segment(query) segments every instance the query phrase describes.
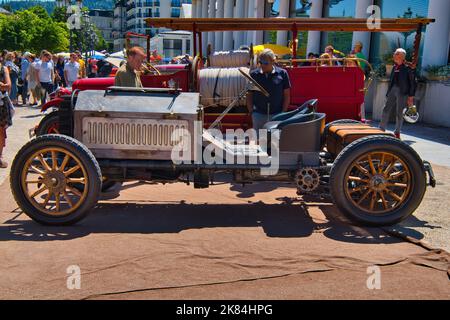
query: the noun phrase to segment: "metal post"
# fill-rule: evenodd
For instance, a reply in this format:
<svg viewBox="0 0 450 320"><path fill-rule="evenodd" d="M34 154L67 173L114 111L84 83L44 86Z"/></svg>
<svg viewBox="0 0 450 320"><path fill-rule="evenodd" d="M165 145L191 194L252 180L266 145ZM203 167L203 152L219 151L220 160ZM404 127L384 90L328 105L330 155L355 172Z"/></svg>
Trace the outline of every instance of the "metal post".
<svg viewBox="0 0 450 320"><path fill-rule="evenodd" d="M423 24L419 24L415 38L414 45L414 51L412 59L412 64L413 68L416 68L419 62L419 58L420 44L422 36Z"/></svg>
<svg viewBox="0 0 450 320"><path fill-rule="evenodd" d="M202 44L202 33L200 32L198 33L199 41L199 56L202 60L203 56L202 49L203 49Z"/></svg>
<svg viewBox="0 0 450 320"><path fill-rule="evenodd" d="M194 22L193 35L193 57L196 57L197 55L197 32L195 30L195 24Z"/></svg>
<svg viewBox="0 0 450 320"><path fill-rule="evenodd" d="M294 22L292 33L293 34L292 39L292 55L293 59L296 59L297 57L297 41L298 33L296 24ZM293 65L295 68L297 65L297 64L294 60Z"/></svg>

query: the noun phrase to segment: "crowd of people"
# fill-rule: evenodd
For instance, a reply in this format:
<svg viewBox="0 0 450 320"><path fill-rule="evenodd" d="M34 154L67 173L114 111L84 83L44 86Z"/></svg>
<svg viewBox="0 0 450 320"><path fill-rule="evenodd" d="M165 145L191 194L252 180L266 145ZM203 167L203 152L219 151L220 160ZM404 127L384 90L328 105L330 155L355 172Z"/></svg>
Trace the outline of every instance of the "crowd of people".
<svg viewBox="0 0 450 320"><path fill-rule="evenodd" d="M75 51L68 56L52 54L44 49L39 55L28 52L22 54L14 51L9 52L5 50L0 54L0 65L6 68L11 80L11 86L9 90L9 96L14 106L27 105L37 105L46 102L48 95L59 87L71 87L76 80L82 78L106 77L110 75L113 67L110 63L104 60L88 59L88 65L86 66L85 61L79 51Z"/></svg>

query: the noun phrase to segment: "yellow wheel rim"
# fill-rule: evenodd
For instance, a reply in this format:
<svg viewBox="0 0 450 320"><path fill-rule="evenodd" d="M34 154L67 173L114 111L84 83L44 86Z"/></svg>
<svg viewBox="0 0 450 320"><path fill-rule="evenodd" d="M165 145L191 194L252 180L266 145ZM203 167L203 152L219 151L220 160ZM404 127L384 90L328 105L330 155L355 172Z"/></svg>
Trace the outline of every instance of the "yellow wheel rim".
<svg viewBox="0 0 450 320"><path fill-rule="evenodd" d="M86 198L88 193L88 176L85 168L79 159L72 153L62 148L54 147L50 147L35 152L27 161L22 169L21 182L23 191L27 198L34 207L43 213L54 216L63 216L71 214L78 209Z"/></svg>
<svg viewBox="0 0 450 320"><path fill-rule="evenodd" d="M410 167L400 157L388 152L372 152L362 156L352 163L345 175L345 192L348 199L359 209L372 214L387 214L395 210L404 204L408 199L412 190L411 186L412 182Z"/></svg>

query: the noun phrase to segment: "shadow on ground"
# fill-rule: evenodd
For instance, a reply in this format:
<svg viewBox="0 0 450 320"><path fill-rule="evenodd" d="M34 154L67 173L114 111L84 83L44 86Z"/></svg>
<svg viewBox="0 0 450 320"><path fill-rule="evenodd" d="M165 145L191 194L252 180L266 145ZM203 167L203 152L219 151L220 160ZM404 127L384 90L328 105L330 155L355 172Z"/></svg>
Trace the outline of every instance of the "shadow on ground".
<svg viewBox="0 0 450 320"><path fill-rule="evenodd" d="M23 214L17 211L17 215L0 226L0 241L45 241L74 239L97 233L157 234L164 233L178 233L184 230L208 228L221 228L232 227L236 228L257 227L262 228L267 237L282 238L299 238L308 237L315 233L323 233L326 237L338 241L354 243L378 243L386 244L402 242L398 238L390 236L378 228L366 228L353 225L346 221L331 203L320 203L319 208L326 217L313 218L310 214L310 207L304 202L294 198L284 197L278 199L281 204L267 204L260 202L244 204L188 204L183 201L162 204L149 201L106 203L99 203L86 219L74 226L62 227L54 227L42 226L31 220L23 220Z"/></svg>

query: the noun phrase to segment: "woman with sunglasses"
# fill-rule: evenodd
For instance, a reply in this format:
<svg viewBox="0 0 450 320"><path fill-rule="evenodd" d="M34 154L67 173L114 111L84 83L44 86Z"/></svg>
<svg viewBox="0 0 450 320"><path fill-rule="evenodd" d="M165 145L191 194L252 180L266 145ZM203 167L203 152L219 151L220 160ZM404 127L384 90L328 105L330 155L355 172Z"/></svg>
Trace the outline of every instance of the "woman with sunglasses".
<svg viewBox="0 0 450 320"><path fill-rule="evenodd" d="M260 54L258 58L259 67L250 73L251 77L257 81L271 96L266 97L258 91L247 93L247 107L249 112L252 116L253 124L253 128L256 130L262 129L266 123L270 121L277 114L287 111L290 103L290 88L291 86L288 74L285 70L275 65L276 56L273 51L269 49L265 49Z"/></svg>

